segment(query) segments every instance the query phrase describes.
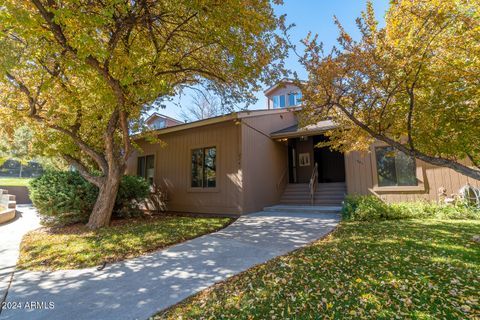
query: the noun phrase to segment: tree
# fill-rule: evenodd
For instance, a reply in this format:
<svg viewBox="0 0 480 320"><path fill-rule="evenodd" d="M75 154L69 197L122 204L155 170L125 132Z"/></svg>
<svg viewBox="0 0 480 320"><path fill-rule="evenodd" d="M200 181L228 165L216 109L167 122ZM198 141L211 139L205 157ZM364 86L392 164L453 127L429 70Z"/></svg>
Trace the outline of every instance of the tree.
<svg viewBox="0 0 480 320"><path fill-rule="evenodd" d="M0 140L0 154L2 158L6 160L11 159L19 161L19 177L22 177L23 170L23 166L28 164L29 161L33 160L34 157L32 141L33 137L33 132L28 126L22 126L14 129L13 135L10 140L7 135L1 135L3 136Z"/></svg>
<svg viewBox="0 0 480 320"><path fill-rule="evenodd" d="M75 166L84 177L99 188L99 195L87 225L90 229L108 225L121 177L124 173L127 160L135 146L130 133L142 114L154 101L176 95L183 87L203 85L216 92L231 104L254 99L252 94L263 81L270 82L282 72L276 65L285 57L285 44L276 29L282 27L283 17L276 18L269 1L160 0L107 0L103 1L3 0L0 9L0 119L2 127L25 121L34 129L46 152L59 155Z"/></svg>
<svg viewBox="0 0 480 320"><path fill-rule="evenodd" d="M222 106L220 100L209 92L199 91L195 91L196 93L192 95L192 104L187 106L185 110L182 110L181 117L187 121L193 121L207 119L213 117L218 116L226 112Z"/></svg>
<svg viewBox="0 0 480 320"><path fill-rule="evenodd" d="M307 48L302 61L309 73L309 80L304 89L305 110L304 121L314 122L329 116L339 124L339 128L331 132L332 147L346 151L365 148L376 138L407 154L431 164L450 168L475 179L480 179L480 76L480 4L478 0L470 1L420 0L416 1L398 0L392 1L386 16L386 26L379 29L370 1L365 12L357 21L362 38L356 42L337 21L340 31L339 46L326 55L316 36L305 41Z"/></svg>

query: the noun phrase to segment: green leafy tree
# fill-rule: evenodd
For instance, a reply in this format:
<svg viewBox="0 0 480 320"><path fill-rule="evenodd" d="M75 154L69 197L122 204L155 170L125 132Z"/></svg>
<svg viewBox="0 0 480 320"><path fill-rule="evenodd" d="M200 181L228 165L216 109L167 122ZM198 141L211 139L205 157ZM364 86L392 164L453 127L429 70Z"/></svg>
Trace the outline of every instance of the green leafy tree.
<svg viewBox="0 0 480 320"><path fill-rule="evenodd" d="M280 75L287 45L277 31L283 28L283 18L275 16L270 2L265 0L244 1L184 0L108 0L104 1L2 0L0 7L0 120L2 127L20 121L27 122L33 129L45 153L61 156L72 165L90 182L99 187L99 194L87 225L92 229L108 225L121 178L126 168L126 162L135 146L130 134L146 108L167 97L173 96L186 87L203 86L216 93L231 104L254 101L253 92L259 88L261 82L269 82Z"/></svg>
<svg viewBox="0 0 480 320"><path fill-rule="evenodd" d="M29 163L30 161L34 159L33 144L33 132L28 126L22 126L15 129L11 138L8 137L8 135L2 135L0 146L1 162L3 163L7 160L15 160L19 162L19 176L21 179L23 171L23 167Z"/></svg>
<svg viewBox="0 0 480 320"><path fill-rule="evenodd" d="M305 112L304 122L314 122L329 117L339 124L339 129L330 132L332 147L347 151L367 148L374 138L380 140L407 154L434 165L448 167L472 178L480 180L480 2L476 0L414 0L393 0L386 16L386 28L379 28L370 1L365 13L357 22L362 38L356 42L337 21L340 31L339 46L326 55L316 37L308 38L305 42L307 49L302 61L309 73L309 80L304 87Z"/></svg>

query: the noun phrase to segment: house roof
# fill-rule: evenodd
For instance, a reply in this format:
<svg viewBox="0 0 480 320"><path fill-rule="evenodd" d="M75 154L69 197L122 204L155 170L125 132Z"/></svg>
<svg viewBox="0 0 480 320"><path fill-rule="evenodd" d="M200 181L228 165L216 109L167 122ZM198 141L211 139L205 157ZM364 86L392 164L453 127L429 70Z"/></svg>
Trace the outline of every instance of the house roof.
<svg viewBox="0 0 480 320"><path fill-rule="evenodd" d="M275 84L264 91L264 95L268 95L273 91L280 87L284 86L288 84L295 85L295 81L294 79L284 78ZM304 81L299 81L302 83L304 83Z"/></svg>
<svg viewBox="0 0 480 320"><path fill-rule="evenodd" d="M148 131L149 135L153 133L158 135L170 133L194 128L205 126L228 121L231 120L240 119L258 116L273 114L280 114L290 112L298 111L300 107L287 107L289 108L275 109L270 109L248 110L240 111L214 117L206 119L196 121L188 123L182 123L178 125L168 127L160 129ZM134 139L139 139L147 134L147 132L135 135L134 134Z"/></svg>
<svg viewBox="0 0 480 320"><path fill-rule="evenodd" d="M294 137L314 135L315 134L324 132L328 130L336 128L337 124L330 120L325 120L314 124L303 127L299 127L298 124L294 125L272 133L269 135L273 138L290 138Z"/></svg>
<svg viewBox="0 0 480 320"><path fill-rule="evenodd" d="M165 115L155 112L149 116L149 117L144 121L148 123L149 122L153 119L157 117L158 118L162 118L167 119L171 121L179 124L183 124L184 122L181 121Z"/></svg>

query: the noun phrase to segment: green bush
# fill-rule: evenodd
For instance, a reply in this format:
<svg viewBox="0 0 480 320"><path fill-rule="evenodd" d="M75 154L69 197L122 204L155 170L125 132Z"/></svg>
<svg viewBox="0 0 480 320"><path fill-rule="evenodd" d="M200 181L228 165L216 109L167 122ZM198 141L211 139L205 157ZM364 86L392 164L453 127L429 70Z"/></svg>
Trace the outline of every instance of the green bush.
<svg viewBox="0 0 480 320"><path fill-rule="evenodd" d="M98 189L88 182L76 172L47 171L40 177L34 179L30 182L29 191L30 197L34 206L36 207L42 218L46 222L54 224L66 224L86 221L92 209L98 194Z"/></svg>
<svg viewBox="0 0 480 320"><path fill-rule="evenodd" d="M388 205L375 196L366 196L350 195L345 198L342 210L342 214L345 220L357 220L361 221L366 220L373 220L384 219L387 217L389 209Z"/></svg>
<svg viewBox="0 0 480 320"><path fill-rule="evenodd" d="M141 213L138 206L139 202L147 198L149 194L150 185L146 180L140 177L134 176L124 176L119 187L118 193L116 199L113 215L115 217L130 217Z"/></svg>
<svg viewBox="0 0 480 320"><path fill-rule="evenodd" d="M98 188L87 181L77 172L63 171L47 171L42 176L32 180L29 187L31 200L33 204L38 210L44 223L52 225L61 225L79 222L86 222L92 210L98 195ZM138 202L146 198L149 192L149 183L140 177L123 176L116 199L112 217L128 217L139 213Z"/></svg>
<svg viewBox="0 0 480 320"><path fill-rule="evenodd" d="M411 202L406 202L387 204L378 198L372 195L366 196L352 195L346 197L342 210L343 219L350 220L364 221L381 220L410 219L480 219L480 209L475 207L469 206L464 203L459 203L452 205L440 205L435 203L423 201Z"/></svg>

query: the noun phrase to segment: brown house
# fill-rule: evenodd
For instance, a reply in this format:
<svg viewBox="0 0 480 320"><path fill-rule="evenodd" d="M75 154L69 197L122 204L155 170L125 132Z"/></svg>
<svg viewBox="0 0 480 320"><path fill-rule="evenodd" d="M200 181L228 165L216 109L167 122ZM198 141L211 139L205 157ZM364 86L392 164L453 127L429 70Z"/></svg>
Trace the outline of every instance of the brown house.
<svg viewBox="0 0 480 320"><path fill-rule="evenodd" d="M353 152L345 154L325 148L314 147L317 143L328 139L322 134L336 125L329 120L299 129L297 115L302 93L291 83L287 81L266 90L267 110L244 111L189 123L178 123L155 130L162 143L152 145L143 139L137 141L143 152L132 155L128 163L127 174L140 175L162 187L167 191L169 200L168 206L170 210L187 212L244 214L261 210L265 207L281 203L286 204L339 206L346 194L374 194L387 201L436 200L439 187L445 187L449 193L453 193L468 182L473 185L480 186L480 181L474 180L447 168L437 167L419 161L378 142L372 145L369 152Z"/></svg>

